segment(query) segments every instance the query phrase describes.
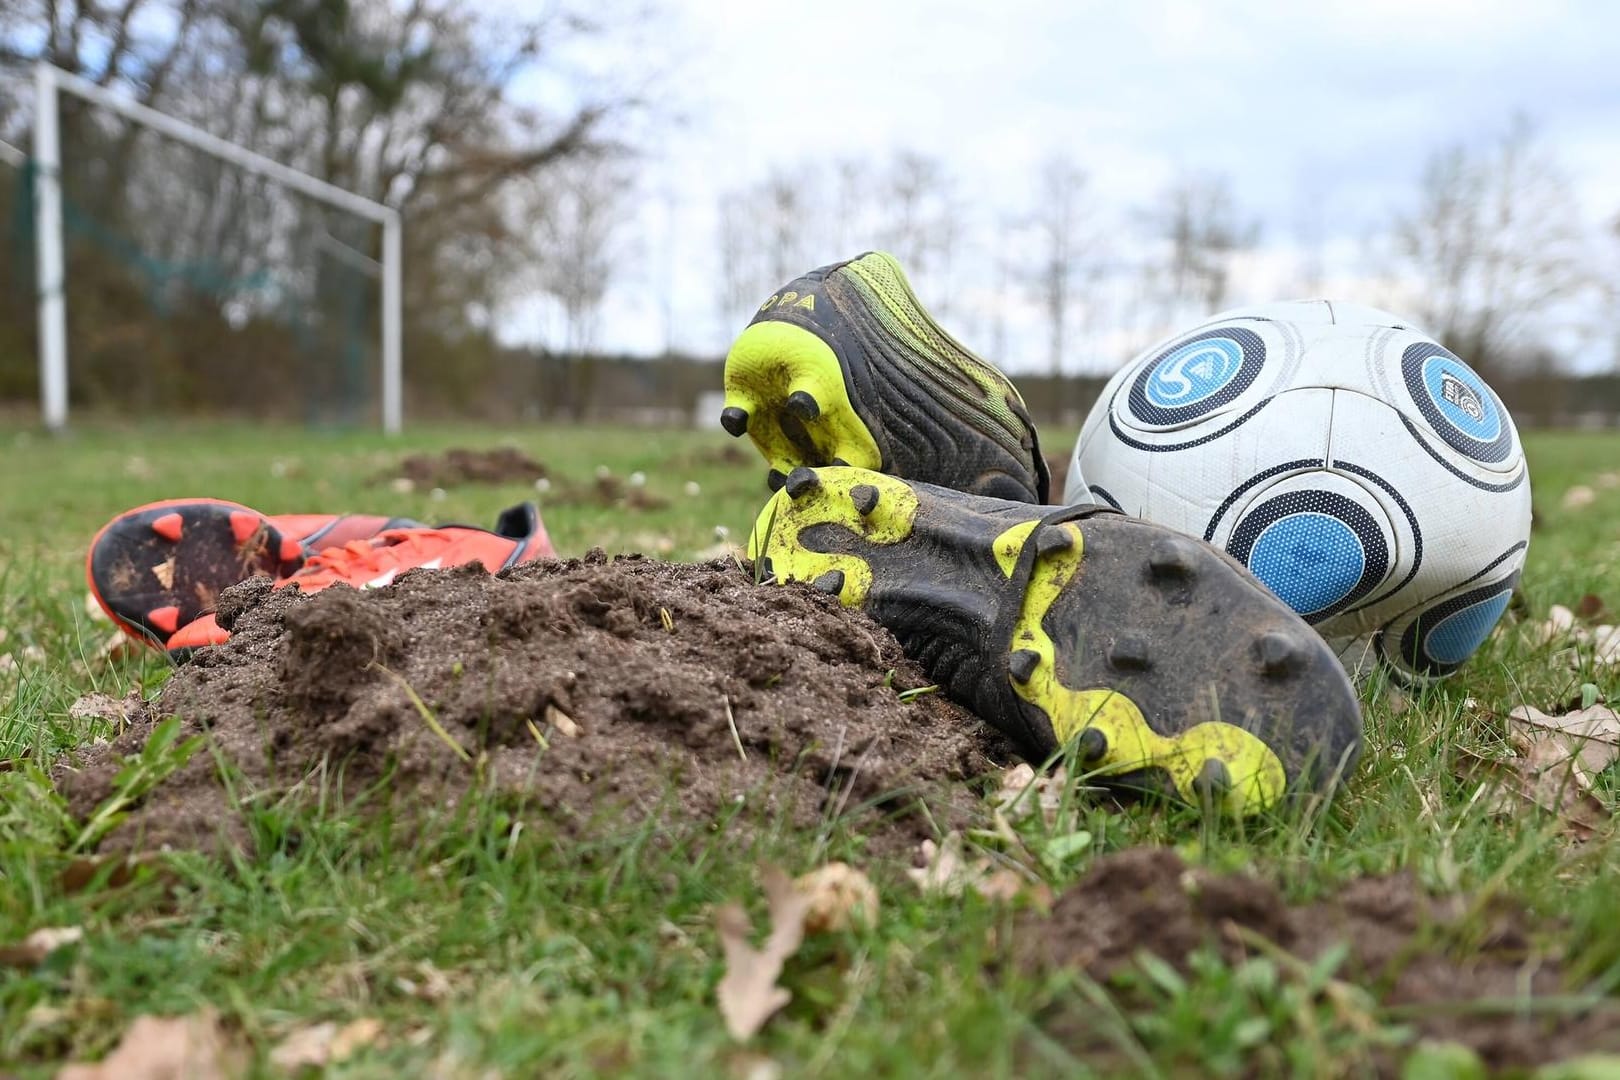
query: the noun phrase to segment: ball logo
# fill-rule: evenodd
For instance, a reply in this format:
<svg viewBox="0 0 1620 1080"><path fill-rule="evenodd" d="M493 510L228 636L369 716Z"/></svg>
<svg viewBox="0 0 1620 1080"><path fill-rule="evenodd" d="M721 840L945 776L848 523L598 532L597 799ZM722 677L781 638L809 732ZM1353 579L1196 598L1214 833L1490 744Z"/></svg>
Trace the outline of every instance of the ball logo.
<svg viewBox="0 0 1620 1080"><path fill-rule="evenodd" d="M1510 427L1505 423L1494 395L1480 378L1461 360L1434 343L1421 343L1407 347L1402 357L1403 378L1418 410L1440 437L1455 450L1477 461L1491 463L1505 460L1511 448L1512 436Z"/></svg>
<svg viewBox="0 0 1620 1080"><path fill-rule="evenodd" d="M1147 396L1152 403L1163 408L1172 408L1196 403L1216 393L1231 381L1241 368L1242 352L1237 343L1225 338L1214 338L1205 341L1190 343L1176 350L1155 365L1147 387Z"/></svg>
<svg viewBox="0 0 1620 1080"><path fill-rule="evenodd" d="M1202 333L1175 345L1144 365L1133 381L1127 401L1129 412L1138 420L1154 426L1175 426L1205 416L1236 399L1254 382L1264 361L1264 344L1254 332L1233 326Z"/></svg>
<svg viewBox="0 0 1620 1080"><path fill-rule="evenodd" d="M1476 423L1484 420L1484 408L1477 394L1448 372L1441 375L1441 387L1443 400L1461 410Z"/></svg>

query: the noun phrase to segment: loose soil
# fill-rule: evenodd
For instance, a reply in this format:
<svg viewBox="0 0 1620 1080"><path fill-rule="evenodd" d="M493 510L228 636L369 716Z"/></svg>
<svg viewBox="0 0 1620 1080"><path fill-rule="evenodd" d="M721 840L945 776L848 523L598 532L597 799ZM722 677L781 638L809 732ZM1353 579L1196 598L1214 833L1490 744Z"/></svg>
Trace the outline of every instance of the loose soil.
<svg viewBox="0 0 1620 1080"><path fill-rule="evenodd" d="M1072 458L1072 449L1047 453L1046 458L1050 477L1049 492L1047 502L1052 505L1063 505L1065 487Z"/></svg>
<svg viewBox="0 0 1620 1080"><path fill-rule="evenodd" d="M988 773L1011 756L972 715L934 693L902 703L897 692L929 683L884 629L806 586L759 586L731 561L682 565L593 553L584 560L535 562L492 577L479 569L409 571L387 587L362 593L340 585L308 596L257 580L226 590L218 614L233 639L183 665L119 740L85 750L57 781L81 820L111 795L122 758L140 748L156 719L178 714L187 733L206 732L213 745L161 783L102 844L102 851L250 847L250 832L232 809L215 756L240 773L238 793L288 788L322 765L342 772L344 792L358 792L386 776L396 819L411 806L439 806L470 788L476 771L431 730L412 698L413 692L454 742L483 763L484 780L499 793L523 797L532 824L574 835L603 829L605 816L638 820L654 814L671 825L749 831L777 822L807 830L835 818L852 824L875 854L900 855L940 828L964 823L980 801L961 781Z"/></svg>
<svg viewBox="0 0 1620 1080"><path fill-rule="evenodd" d="M1409 874L1354 879L1330 899L1291 907L1273 885L1246 875L1219 875L1188 867L1172 850L1139 848L1105 857L1056 901L1048 915L1028 915L1018 924L1014 947L1026 968L1078 967L1105 983L1131 968L1139 951L1149 952L1185 971L1188 954L1202 946L1214 947L1231 963L1260 952L1250 935L1266 940L1308 962L1341 943L1350 949L1336 976L1375 990L1380 1007L1410 1010L1402 1019L1428 1038L1466 1044L1492 1069L1523 1067L1591 1052L1620 1050L1620 1018L1610 1012L1528 1014L1466 1007L1466 1003L1541 998L1568 992L1558 953L1541 949L1531 933L1533 921L1522 908L1502 899L1472 912L1466 897L1431 898ZM1088 1046L1097 1036L1081 1015L1054 1016L1052 1034ZM1380 1062L1381 1072L1393 1070L1393 1062Z"/></svg>
<svg viewBox="0 0 1620 1080"><path fill-rule="evenodd" d="M418 487L449 488L466 484L530 483L549 475L546 466L512 446L486 450L452 448L440 454L415 454L405 457L397 466L378 475L373 482L385 484L401 478L408 479Z"/></svg>

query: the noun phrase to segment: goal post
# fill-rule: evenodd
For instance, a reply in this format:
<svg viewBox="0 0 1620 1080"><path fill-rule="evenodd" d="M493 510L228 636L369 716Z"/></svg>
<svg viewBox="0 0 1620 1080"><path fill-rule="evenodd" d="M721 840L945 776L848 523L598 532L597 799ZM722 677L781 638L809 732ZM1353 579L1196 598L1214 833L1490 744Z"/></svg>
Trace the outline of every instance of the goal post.
<svg viewBox="0 0 1620 1080"><path fill-rule="evenodd" d="M308 198L373 222L381 228L381 413L385 433L398 435L403 425L402 351L402 229L400 212L220 138L176 118L136 102L74 74L42 62L35 69L36 102L33 141L41 403L44 425L55 432L66 428L68 413L65 240L62 199L59 94L69 93L155 131L165 137L269 179Z"/></svg>

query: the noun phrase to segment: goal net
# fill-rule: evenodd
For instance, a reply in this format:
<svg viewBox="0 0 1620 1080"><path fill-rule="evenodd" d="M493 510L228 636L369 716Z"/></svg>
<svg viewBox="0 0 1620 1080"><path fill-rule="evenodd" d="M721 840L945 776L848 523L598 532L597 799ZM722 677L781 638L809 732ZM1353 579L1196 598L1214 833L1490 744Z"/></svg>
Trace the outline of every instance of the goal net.
<svg viewBox="0 0 1620 1080"><path fill-rule="evenodd" d="M23 164L12 220L34 254L40 396L46 427L66 426L70 402L143 415L183 410L293 417L317 424L351 424L375 419L390 433L401 429L400 224L397 211L338 188L60 70L42 65L37 71L32 153Z"/></svg>

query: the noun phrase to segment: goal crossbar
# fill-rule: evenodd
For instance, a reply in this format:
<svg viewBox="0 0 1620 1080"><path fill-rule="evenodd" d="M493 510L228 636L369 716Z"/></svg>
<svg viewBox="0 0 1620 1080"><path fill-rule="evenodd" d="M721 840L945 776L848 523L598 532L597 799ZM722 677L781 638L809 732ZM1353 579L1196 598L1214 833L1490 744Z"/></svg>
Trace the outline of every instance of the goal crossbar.
<svg viewBox="0 0 1620 1080"><path fill-rule="evenodd" d="M42 61L35 69L36 107L34 141L40 341L40 371L42 411L46 427L57 431L66 427L68 414L64 238L58 93L68 92L150 128L171 139L268 178L307 197L344 210L381 226L382 419L385 432L396 435L402 428L402 268L401 217L398 210L363 197L223 139Z"/></svg>

